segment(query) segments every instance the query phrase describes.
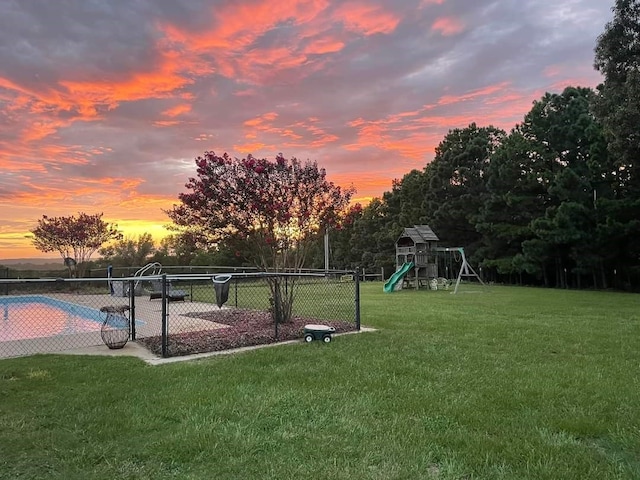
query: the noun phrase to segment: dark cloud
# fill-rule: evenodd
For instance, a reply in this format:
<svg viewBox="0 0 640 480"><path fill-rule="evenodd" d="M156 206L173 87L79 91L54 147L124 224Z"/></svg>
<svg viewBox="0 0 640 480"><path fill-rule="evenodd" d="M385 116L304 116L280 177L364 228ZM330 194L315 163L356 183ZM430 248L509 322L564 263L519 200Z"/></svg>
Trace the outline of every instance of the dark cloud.
<svg viewBox="0 0 640 480"><path fill-rule="evenodd" d="M113 218L163 220L162 210L172 203L193 171L193 159L206 150L271 157L277 153L318 161L340 182L356 184L360 196L380 195L411 168L422 168L432 157L434 148L450 128L463 127L471 121L509 128L520 120L538 96L572 82L594 87L600 78L592 68L594 43L611 14L609 2L598 0L526 1L514 0L379 0L375 1L271 0L224 1L206 0L56 0L6 0L0 4L0 128L0 224L17 225L43 214L70 214L85 206L109 211Z"/></svg>

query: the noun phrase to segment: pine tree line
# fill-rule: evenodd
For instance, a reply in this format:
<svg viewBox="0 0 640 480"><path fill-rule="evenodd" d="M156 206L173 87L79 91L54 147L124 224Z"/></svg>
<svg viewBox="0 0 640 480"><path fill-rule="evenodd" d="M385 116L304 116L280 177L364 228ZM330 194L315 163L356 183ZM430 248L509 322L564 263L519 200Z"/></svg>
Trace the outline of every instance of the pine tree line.
<svg viewBox="0 0 640 480"><path fill-rule="evenodd" d="M597 41L594 67L603 74L604 82L596 88L568 87L561 93L548 93L535 102L522 121L508 133L492 126L482 127L475 124L449 131L437 148L434 159L423 170L414 170L394 182L391 190L362 209L342 231L332 234L333 261L338 267L394 268L394 243L404 227L425 223L431 226L445 246L464 246L472 263L481 266L489 279L504 282L535 284L555 287L639 289L640 285L640 42L640 0L617 0L613 9L614 17Z"/></svg>

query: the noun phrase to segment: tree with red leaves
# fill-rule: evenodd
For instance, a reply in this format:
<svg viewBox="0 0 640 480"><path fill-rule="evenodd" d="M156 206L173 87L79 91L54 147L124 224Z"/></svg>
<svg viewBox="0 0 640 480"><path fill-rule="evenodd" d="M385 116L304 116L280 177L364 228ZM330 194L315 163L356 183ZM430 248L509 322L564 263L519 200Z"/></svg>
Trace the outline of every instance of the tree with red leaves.
<svg viewBox="0 0 640 480"><path fill-rule="evenodd" d="M76 267L76 276L80 277L84 276L86 265L92 254L108 241L122 239L122 234L117 230L117 226L106 222L102 218L103 213L91 215L79 212L78 216L60 217L49 217L45 215L38 222L37 227L32 230L32 242L35 248L43 252L58 252L65 261L71 275L72 267Z"/></svg>
<svg viewBox="0 0 640 480"><path fill-rule="evenodd" d="M251 263L263 270L278 272L295 271L303 267L309 248L324 230L338 224L347 208L354 190L341 188L326 179L326 171L314 162L303 163L295 158L287 159L280 154L272 161L256 158L250 155L243 159L232 158L226 154L219 156L212 152L205 152L204 156L196 158L197 177L189 179L186 186L191 192L179 194L180 203L167 213L178 228L196 233L204 246L211 246L222 241L241 246L236 249ZM282 299L278 281L274 280L271 284L275 310L282 311L276 320L281 321L290 318L292 299Z"/></svg>

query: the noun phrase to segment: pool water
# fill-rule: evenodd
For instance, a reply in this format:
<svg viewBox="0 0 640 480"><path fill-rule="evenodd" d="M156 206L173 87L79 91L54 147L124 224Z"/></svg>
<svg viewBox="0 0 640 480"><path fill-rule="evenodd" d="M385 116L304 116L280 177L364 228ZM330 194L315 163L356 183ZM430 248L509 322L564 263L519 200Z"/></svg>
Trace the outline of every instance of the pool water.
<svg viewBox="0 0 640 480"><path fill-rule="evenodd" d="M105 317L103 313L94 309L47 297L33 295L35 296L5 297L0 297L0 341L20 340L97 331L101 329L101 324Z"/></svg>

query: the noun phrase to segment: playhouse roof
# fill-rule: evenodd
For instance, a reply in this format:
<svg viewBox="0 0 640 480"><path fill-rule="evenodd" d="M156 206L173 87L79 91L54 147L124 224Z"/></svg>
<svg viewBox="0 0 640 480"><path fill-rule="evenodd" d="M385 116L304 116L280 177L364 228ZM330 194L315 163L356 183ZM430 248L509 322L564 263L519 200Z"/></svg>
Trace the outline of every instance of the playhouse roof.
<svg viewBox="0 0 640 480"><path fill-rule="evenodd" d="M439 239L433 231L428 225L414 225L414 227L405 228L402 237L409 237L415 243L425 243L431 241L439 241Z"/></svg>

